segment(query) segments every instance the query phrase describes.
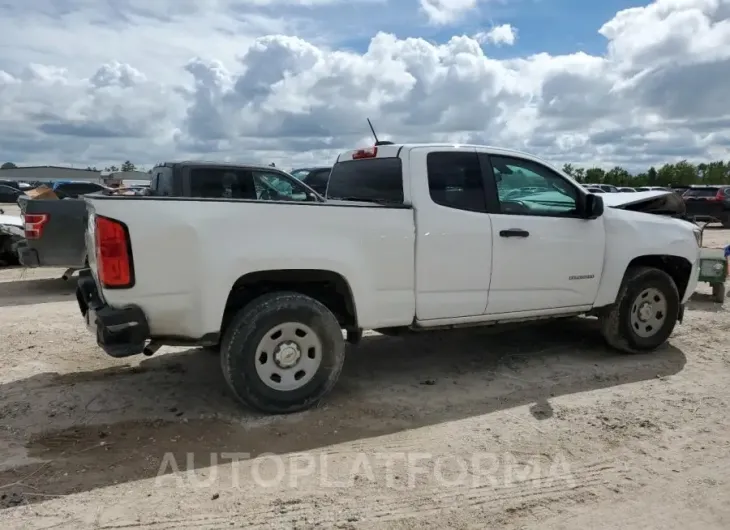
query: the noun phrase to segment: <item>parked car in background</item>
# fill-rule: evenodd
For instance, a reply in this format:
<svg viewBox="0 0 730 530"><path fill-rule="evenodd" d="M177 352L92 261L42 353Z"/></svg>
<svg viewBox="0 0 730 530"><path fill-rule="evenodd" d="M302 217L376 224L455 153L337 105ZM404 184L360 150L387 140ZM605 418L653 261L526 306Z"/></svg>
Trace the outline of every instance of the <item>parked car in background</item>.
<svg viewBox="0 0 730 530"><path fill-rule="evenodd" d="M290 175L272 167L193 162L178 162L158 165L151 172L152 178L149 186L132 189L114 189L91 183L58 183L54 188L69 197L73 194L81 196L97 191L102 191L107 194L119 194L140 196L214 198L218 199L233 198L256 200L276 200L280 201L297 200L324 201L315 192ZM87 211L84 199L48 200L22 198L19 202L25 221L26 242L18 248L21 263L28 267L62 267L67 269L62 278L67 279L76 270L85 266L87 258L84 234L87 223Z"/></svg>
<svg viewBox="0 0 730 530"><path fill-rule="evenodd" d="M667 187L657 186L644 186L635 188L636 192L655 191L672 191L671 189Z"/></svg>
<svg viewBox="0 0 730 530"><path fill-rule="evenodd" d="M631 187L619 187L617 188L619 192L626 192L633 193L637 192L637 190Z"/></svg>
<svg viewBox="0 0 730 530"><path fill-rule="evenodd" d="M19 197L25 194L24 192L18 188L12 187L4 184L0 184L0 203L16 203Z"/></svg>
<svg viewBox="0 0 730 530"><path fill-rule="evenodd" d="M12 180L0 180L0 186L4 186L9 187L16 189L20 189L20 183L16 181Z"/></svg>
<svg viewBox="0 0 730 530"><path fill-rule="evenodd" d="M597 187L591 186L587 186L587 188L584 184L585 189L590 193L593 193L602 194L606 192L602 189Z"/></svg>
<svg viewBox="0 0 730 530"><path fill-rule="evenodd" d="M92 182L56 181L53 186L52 189L59 199L72 198L77 198L84 195L110 189L102 184Z"/></svg>
<svg viewBox="0 0 730 530"><path fill-rule="evenodd" d="M669 189L674 192L680 195L682 195L693 186L689 185L677 185L679 186L671 185Z"/></svg>
<svg viewBox="0 0 730 530"><path fill-rule="evenodd" d="M614 193L618 192L618 188L615 186L607 184L599 184L587 183L583 185L586 186L594 188L599 188L605 192L606 193Z"/></svg>
<svg viewBox="0 0 730 530"><path fill-rule="evenodd" d="M715 219L722 223L723 227L730 228L730 186L726 185L696 185L689 188L682 196L686 206L687 216L700 220L710 220Z"/></svg>
<svg viewBox="0 0 730 530"><path fill-rule="evenodd" d="M304 168L293 170L290 174L303 182L313 189L318 193L323 196L326 194L327 187L331 170L331 167L316 167L312 168Z"/></svg>

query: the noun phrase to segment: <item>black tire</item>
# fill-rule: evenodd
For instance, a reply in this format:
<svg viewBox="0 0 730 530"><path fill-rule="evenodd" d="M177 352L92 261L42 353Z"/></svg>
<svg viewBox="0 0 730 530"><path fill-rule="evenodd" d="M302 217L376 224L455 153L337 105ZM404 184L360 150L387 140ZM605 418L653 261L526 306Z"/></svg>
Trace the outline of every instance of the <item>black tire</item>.
<svg viewBox="0 0 730 530"><path fill-rule="evenodd" d="M615 304L600 316L601 331L603 336L609 345L616 349L626 353L637 353L654 350L666 342L673 331L678 318L680 306L680 297L674 280L666 273L658 269L647 267L638 267L627 270L616 300ZM637 299L645 290L651 288L657 289L664 297L666 301L666 312L662 325L649 337L640 336L632 326L631 321L632 310Z"/></svg>
<svg viewBox="0 0 730 530"><path fill-rule="evenodd" d="M722 226L725 228L730 228L730 216L726 216L721 222Z"/></svg>
<svg viewBox="0 0 730 530"><path fill-rule="evenodd" d="M238 400L246 406L265 413L284 414L306 410L314 406L331 391L338 379L344 363L345 344L339 323L329 309L313 298L294 292L278 292L261 296L251 302L236 314L225 332L221 345L221 364L227 383ZM303 324L315 333L321 345L321 360L312 378L300 388L284 391L273 388L263 381L256 369L256 351L261 340L276 326L290 322Z"/></svg>
<svg viewBox="0 0 730 530"><path fill-rule="evenodd" d="M717 284L712 284L713 296L714 301L718 303L723 304L725 300L726 293L725 288L725 283L715 283Z"/></svg>

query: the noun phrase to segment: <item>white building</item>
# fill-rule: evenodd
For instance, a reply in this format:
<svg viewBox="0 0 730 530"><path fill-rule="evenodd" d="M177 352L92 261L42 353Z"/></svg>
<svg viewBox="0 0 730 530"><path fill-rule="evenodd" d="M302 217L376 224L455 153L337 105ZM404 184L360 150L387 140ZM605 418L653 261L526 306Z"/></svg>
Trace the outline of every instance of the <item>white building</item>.
<svg viewBox="0 0 730 530"><path fill-rule="evenodd" d="M9 180L21 182L37 182L70 181L84 181L89 182L102 183L101 175L101 171L96 171L77 168L54 166L28 166L24 167L20 167L0 169L0 180Z"/></svg>

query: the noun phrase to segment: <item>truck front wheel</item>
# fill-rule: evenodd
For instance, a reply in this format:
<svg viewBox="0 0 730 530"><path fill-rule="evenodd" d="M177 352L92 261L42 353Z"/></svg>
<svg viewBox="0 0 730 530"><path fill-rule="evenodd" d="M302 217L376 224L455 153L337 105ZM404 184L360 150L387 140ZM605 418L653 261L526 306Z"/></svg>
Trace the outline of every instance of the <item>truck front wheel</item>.
<svg viewBox="0 0 730 530"><path fill-rule="evenodd" d="M615 304L600 317L602 334L610 346L627 353L634 353L653 350L664 344L671 334L677 322L680 305L680 297L674 280L664 271L649 267L636 267L628 270L619 291Z"/></svg>
<svg viewBox="0 0 730 530"><path fill-rule="evenodd" d="M249 407L265 413L282 414L305 410L317 404L335 385L344 364L345 344L339 323L330 310L315 299L295 292L279 292L260 296L237 313L226 330L221 346L221 365L228 384L238 400Z"/></svg>

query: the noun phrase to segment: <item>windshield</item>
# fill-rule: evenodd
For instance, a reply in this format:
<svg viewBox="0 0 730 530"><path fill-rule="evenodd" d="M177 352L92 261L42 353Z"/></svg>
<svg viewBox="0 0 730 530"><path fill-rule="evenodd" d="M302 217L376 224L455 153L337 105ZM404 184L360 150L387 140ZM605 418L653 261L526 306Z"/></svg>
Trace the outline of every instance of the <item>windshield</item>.
<svg viewBox="0 0 730 530"><path fill-rule="evenodd" d="M402 204L404 200L401 159L394 157L344 161L336 163L331 172L326 196L331 199L372 202L380 202L392 204Z"/></svg>

